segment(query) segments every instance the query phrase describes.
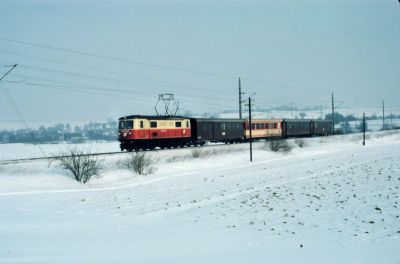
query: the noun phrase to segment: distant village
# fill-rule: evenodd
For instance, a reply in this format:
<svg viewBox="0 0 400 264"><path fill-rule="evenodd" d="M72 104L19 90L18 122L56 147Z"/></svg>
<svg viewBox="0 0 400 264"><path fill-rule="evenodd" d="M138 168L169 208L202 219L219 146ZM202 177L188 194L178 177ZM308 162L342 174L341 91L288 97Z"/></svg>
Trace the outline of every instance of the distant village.
<svg viewBox="0 0 400 264"><path fill-rule="evenodd" d="M91 122L82 126L75 126L73 127L69 124L58 124L47 127L42 126L37 129L28 129L6 130L0 130L0 143L48 143L67 142L80 143L93 140L97 140L110 141L117 140L118 124L116 121L108 121L103 123Z"/></svg>

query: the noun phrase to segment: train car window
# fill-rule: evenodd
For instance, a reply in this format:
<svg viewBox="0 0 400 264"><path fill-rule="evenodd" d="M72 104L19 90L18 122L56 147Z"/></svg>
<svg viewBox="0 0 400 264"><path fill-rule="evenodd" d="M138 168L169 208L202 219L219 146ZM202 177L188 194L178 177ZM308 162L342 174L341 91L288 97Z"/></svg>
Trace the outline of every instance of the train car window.
<svg viewBox="0 0 400 264"><path fill-rule="evenodd" d="M140 122L140 128L144 128L144 123L142 119Z"/></svg>
<svg viewBox="0 0 400 264"><path fill-rule="evenodd" d="M157 122L155 121L151 121L150 123L150 127L153 128L157 128Z"/></svg>
<svg viewBox="0 0 400 264"><path fill-rule="evenodd" d="M251 129L254 130L255 128L255 124L251 124Z"/></svg>
<svg viewBox="0 0 400 264"><path fill-rule="evenodd" d="M260 124L256 124L256 129L260 129L260 127L261 129Z"/></svg>
<svg viewBox="0 0 400 264"><path fill-rule="evenodd" d="M180 128L182 125L180 121L179 122L175 122L175 127Z"/></svg>
<svg viewBox="0 0 400 264"><path fill-rule="evenodd" d="M133 129L133 120L128 120L130 121L126 121L125 126L126 129Z"/></svg>
<svg viewBox="0 0 400 264"><path fill-rule="evenodd" d="M227 124L223 123L221 125L221 130L225 130L226 129L226 125Z"/></svg>
<svg viewBox="0 0 400 264"><path fill-rule="evenodd" d="M120 121L119 124L119 129L124 129L125 127L125 122L124 121Z"/></svg>
<svg viewBox="0 0 400 264"><path fill-rule="evenodd" d="M260 124L260 129L264 129L265 128L265 124L263 123Z"/></svg>
<svg viewBox="0 0 400 264"><path fill-rule="evenodd" d="M189 128L189 121L186 121L186 127Z"/></svg>
<svg viewBox="0 0 400 264"><path fill-rule="evenodd" d="M275 130L278 126L278 125L279 124L275 123L273 125Z"/></svg>

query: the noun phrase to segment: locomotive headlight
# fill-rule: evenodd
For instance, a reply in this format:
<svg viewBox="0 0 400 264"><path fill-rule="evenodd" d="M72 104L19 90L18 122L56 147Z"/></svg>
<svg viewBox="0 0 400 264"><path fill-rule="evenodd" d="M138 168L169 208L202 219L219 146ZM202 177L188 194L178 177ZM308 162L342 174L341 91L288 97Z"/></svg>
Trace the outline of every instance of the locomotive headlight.
<svg viewBox="0 0 400 264"><path fill-rule="evenodd" d="M131 135L131 132L128 132L128 135Z"/></svg>

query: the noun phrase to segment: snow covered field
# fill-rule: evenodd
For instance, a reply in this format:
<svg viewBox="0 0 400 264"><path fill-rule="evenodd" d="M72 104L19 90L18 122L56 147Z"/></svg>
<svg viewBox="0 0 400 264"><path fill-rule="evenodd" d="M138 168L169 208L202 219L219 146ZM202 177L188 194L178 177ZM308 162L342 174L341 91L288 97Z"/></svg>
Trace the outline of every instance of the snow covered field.
<svg viewBox="0 0 400 264"><path fill-rule="evenodd" d="M104 165L104 174L86 184L79 184L53 163L38 161L19 164L0 165L0 263L400 263L400 212L399 208L400 166L400 132L368 133L367 145L362 147L360 135L353 135L306 139L306 147L295 147L290 153L272 153L261 143L255 144L254 163L248 162L248 145L232 145L207 149L209 155L199 158L192 158L190 149L170 150L150 153L156 161L156 173L145 176L138 176L121 167L118 162L128 154L101 158ZM22 144L9 148L0 147L0 156L10 158L32 151L32 146ZM96 146L100 149L107 149L113 146Z"/></svg>

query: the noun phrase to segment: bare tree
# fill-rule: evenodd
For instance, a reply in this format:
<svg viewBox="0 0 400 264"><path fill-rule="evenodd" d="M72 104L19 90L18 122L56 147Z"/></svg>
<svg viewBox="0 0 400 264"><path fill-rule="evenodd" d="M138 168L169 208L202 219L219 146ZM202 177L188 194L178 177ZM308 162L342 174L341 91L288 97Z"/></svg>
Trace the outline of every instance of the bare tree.
<svg viewBox="0 0 400 264"><path fill-rule="evenodd" d="M155 160L150 156L145 153L147 152L137 152L133 153L129 153L129 156L121 163L129 169L131 169L137 174L141 175L145 175L153 173L155 171L155 167L153 166L155 162Z"/></svg>
<svg viewBox="0 0 400 264"><path fill-rule="evenodd" d="M306 144L305 140L301 138L296 138L294 142L295 142L295 143L298 147L303 148Z"/></svg>
<svg viewBox="0 0 400 264"><path fill-rule="evenodd" d="M265 143L267 144L267 145L270 150L276 152L287 152L291 151L292 147L286 140L272 140Z"/></svg>
<svg viewBox="0 0 400 264"><path fill-rule="evenodd" d="M78 182L86 183L94 176L100 176L102 169L102 167L98 159L94 156L90 154L90 151L84 151L76 147L72 147L63 152L62 152L54 158L58 163L60 167L70 172Z"/></svg>
<svg viewBox="0 0 400 264"><path fill-rule="evenodd" d="M195 148L191 149L191 154L193 158L199 158L204 156L208 153L202 148Z"/></svg>

